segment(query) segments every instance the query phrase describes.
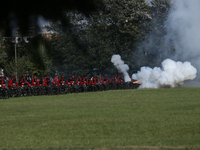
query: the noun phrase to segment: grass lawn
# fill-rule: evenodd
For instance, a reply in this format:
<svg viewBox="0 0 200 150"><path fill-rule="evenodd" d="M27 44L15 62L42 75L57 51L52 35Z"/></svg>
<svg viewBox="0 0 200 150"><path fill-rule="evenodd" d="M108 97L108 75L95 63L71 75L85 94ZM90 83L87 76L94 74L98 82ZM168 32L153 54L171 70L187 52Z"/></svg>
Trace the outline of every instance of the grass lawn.
<svg viewBox="0 0 200 150"><path fill-rule="evenodd" d="M0 149L81 149L117 149L149 149L159 148L168 149L200 149L200 88L176 88L174 89L154 89L120 90L102 92L71 94L52 96L41 96L4 99L0 99Z"/></svg>

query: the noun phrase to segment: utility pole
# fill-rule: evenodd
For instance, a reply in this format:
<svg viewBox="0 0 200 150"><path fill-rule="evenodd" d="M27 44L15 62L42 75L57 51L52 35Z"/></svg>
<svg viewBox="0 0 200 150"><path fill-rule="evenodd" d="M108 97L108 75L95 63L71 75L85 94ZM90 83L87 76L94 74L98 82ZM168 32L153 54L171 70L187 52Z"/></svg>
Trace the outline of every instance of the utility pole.
<svg viewBox="0 0 200 150"><path fill-rule="evenodd" d="M15 58L16 72L16 80L18 83L17 72L17 50L16 52L18 42L18 38L16 36L15 39Z"/></svg>

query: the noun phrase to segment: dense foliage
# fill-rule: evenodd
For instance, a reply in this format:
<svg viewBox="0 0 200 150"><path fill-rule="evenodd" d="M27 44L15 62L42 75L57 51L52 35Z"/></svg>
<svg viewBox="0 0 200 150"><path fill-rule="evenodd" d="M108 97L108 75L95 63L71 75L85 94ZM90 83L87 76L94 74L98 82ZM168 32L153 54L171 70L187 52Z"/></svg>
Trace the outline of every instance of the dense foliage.
<svg viewBox="0 0 200 150"><path fill-rule="evenodd" d="M37 25L38 19L41 15L44 19L52 21L60 21L63 27L69 27L70 22L69 18L66 18L65 13L66 12L74 11L75 10L82 13L86 16L89 16L92 12L97 11L99 7L103 4L102 0L67 0L63 2L64 1L54 1L38 0L32 1L30 4L24 1L8 0L10 1L0 0L0 31L4 31L2 32L7 35L5 36L9 36L12 34L12 30L16 27L18 26L23 34L26 34L28 29L30 25L35 25L39 28L38 23Z"/></svg>
<svg viewBox="0 0 200 150"><path fill-rule="evenodd" d="M44 27L47 31L51 31L51 39L45 39L41 37L36 37L28 44L24 44L18 51L22 50L24 55L20 55L20 59L26 56L27 65L31 63L26 71L32 72L37 72L41 74L49 73L52 74L56 73L65 74L68 76L72 74L88 75L93 69L97 70L99 74L112 74L117 72L110 60L113 54L120 54L122 58L130 67L130 73L137 71L142 65L153 65L155 60L161 59L164 57L160 55L160 50L158 47L163 44L160 37L165 35L164 23L167 18L167 16L170 6L170 0L163 1L161 0L152 0L150 4L143 0L104 0L101 8L97 11L86 17L84 14L77 10L73 10L69 12L65 12L65 18L62 22L56 21L52 21L49 26ZM154 43L147 47L145 43L149 42L149 36L154 36ZM7 61L14 59L13 52L14 48L12 47L12 53L8 53ZM69 26L62 26L66 23Z"/></svg>

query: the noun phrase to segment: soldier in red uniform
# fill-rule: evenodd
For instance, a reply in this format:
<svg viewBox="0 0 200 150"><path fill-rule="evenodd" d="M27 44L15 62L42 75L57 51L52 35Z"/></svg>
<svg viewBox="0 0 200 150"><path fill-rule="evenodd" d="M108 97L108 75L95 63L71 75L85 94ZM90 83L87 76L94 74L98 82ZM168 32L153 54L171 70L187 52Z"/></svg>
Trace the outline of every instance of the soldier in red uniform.
<svg viewBox="0 0 200 150"><path fill-rule="evenodd" d="M19 78L19 81L17 83L17 87L20 88L26 86L31 87L31 85L26 79L26 77L25 74L21 80Z"/></svg>
<svg viewBox="0 0 200 150"><path fill-rule="evenodd" d="M89 82L90 85L96 85L94 83L95 79L94 78L96 77L92 77L90 80L90 84Z"/></svg>
<svg viewBox="0 0 200 150"><path fill-rule="evenodd" d="M98 76L95 76L95 81L94 82L95 86L95 90L98 91L102 91L103 89L103 88L101 84Z"/></svg>
<svg viewBox="0 0 200 150"><path fill-rule="evenodd" d="M26 76L24 75L22 79L18 81L20 82L17 83L17 87L21 88L21 92L23 96L30 96L31 94L31 89L30 91L31 84L26 80Z"/></svg>
<svg viewBox="0 0 200 150"><path fill-rule="evenodd" d="M107 73L104 78L101 80L102 86L102 90L106 91L107 89L108 91L108 84Z"/></svg>
<svg viewBox="0 0 200 150"><path fill-rule="evenodd" d="M24 75L21 81L22 83L22 87L27 86L28 86L30 89L31 85L26 79L26 76Z"/></svg>
<svg viewBox="0 0 200 150"><path fill-rule="evenodd" d="M100 83L102 83L103 79L103 75L101 75L100 79Z"/></svg>
<svg viewBox="0 0 200 150"><path fill-rule="evenodd" d="M81 85L85 84L84 83L84 81L85 77L83 75L81 78Z"/></svg>
<svg viewBox="0 0 200 150"><path fill-rule="evenodd" d="M67 79L66 84L69 86L71 86L71 81L72 79L70 75L70 78Z"/></svg>
<svg viewBox="0 0 200 150"><path fill-rule="evenodd" d="M1 87L5 88L6 86L6 82L5 84L6 77L1 77L2 79L1 83Z"/></svg>
<svg viewBox="0 0 200 150"><path fill-rule="evenodd" d="M76 81L77 85L81 85L81 79L79 74L78 77Z"/></svg>
<svg viewBox="0 0 200 150"><path fill-rule="evenodd" d="M87 88L87 92L88 90L89 92L93 90L92 89L90 85L91 78L89 76L88 80L86 76L85 77L85 84Z"/></svg>
<svg viewBox="0 0 200 150"><path fill-rule="evenodd" d="M22 84L22 79L18 79L20 80L17 82L17 87L20 88L21 88Z"/></svg>
<svg viewBox="0 0 200 150"><path fill-rule="evenodd" d="M89 77L86 81L86 85L89 86L90 84L90 82L91 78Z"/></svg>
<svg viewBox="0 0 200 150"><path fill-rule="evenodd" d="M8 88L13 87L17 86L16 85L16 79L14 73L12 77L13 78L9 78Z"/></svg>
<svg viewBox="0 0 200 150"><path fill-rule="evenodd" d="M8 88L13 87L11 86L12 82L12 78L9 78L8 83Z"/></svg>
<svg viewBox="0 0 200 150"><path fill-rule="evenodd" d="M113 74L109 81L109 84L114 83L116 82L115 77Z"/></svg>
<svg viewBox="0 0 200 150"><path fill-rule="evenodd" d="M6 78L5 77L1 77L2 81L1 79L1 88L0 86L1 96L0 94L1 97L7 99L5 98L9 98L9 94L10 96L9 91L6 87L6 83L5 82Z"/></svg>
<svg viewBox="0 0 200 150"><path fill-rule="evenodd" d="M16 81L17 83L16 77L15 73L14 75L13 73L12 80L12 87L16 87Z"/></svg>
<svg viewBox="0 0 200 150"><path fill-rule="evenodd" d="M74 79L74 75L72 75L71 78L71 85L74 85L75 83Z"/></svg>
<svg viewBox="0 0 200 150"><path fill-rule="evenodd" d="M53 80L53 85L56 86L57 86L58 82L58 75L55 75L55 78Z"/></svg>
<svg viewBox="0 0 200 150"><path fill-rule="evenodd" d="M95 76L94 81L94 85L97 85L99 80L98 81L98 76Z"/></svg>
<svg viewBox="0 0 200 150"><path fill-rule="evenodd" d="M87 79L87 76L85 76L83 80L83 84L86 85L87 85L86 83Z"/></svg>
<svg viewBox="0 0 200 150"><path fill-rule="evenodd" d="M45 87L49 87L50 83L50 79L48 75L49 74L47 74L43 82Z"/></svg>
<svg viewBox="0 0 200 150"><path fill-rule="evenodd" d="M56 73L54 80L53 78L53 82L52 93L56 95L60 94L60 85L58 77L58 76Z"/></svg>
<svg viewBox="0 0 200 150"><path fill-rule="evenodd" d="M69 78L68 79L66 82L68 86L70 86L74 85L75 81L74 83L74 75L73 75Z"/></svg>
<svg viewBox="0 0 200 150"><path fill-rule="evenodd" d="M1 86L2 78L3 78L1 75L0 80L0 88Z"/></svg>
<svg viewBox="0 0 200 150"><path fill-rule="evenodd" d="M12 86L12 78L9 78L8 82L8 86L9 92L10 97L15 97L14 91L15 92L13 89L14 89L14 86Z"/></svg>
<svg viewBox="0 0 200 150"><path fill-rule="evenodd" d="M39 87L43 87L43 79L41 75L40 78L37 83L38 88Z"/></svg>
<svg viewBox="0 0 200 150"><path fill-rule="evenodd" d="M17 97L21 95L20 93L22 92L20 90L17 86L16 81L15 74L13 74L12 78L9 79L9 84L8 85L10 97Z"/></svg>
<svg viewBox="0 0 200 150"><path fill-rule="evenodd" d="M117 88L116 86L117 89L122 89L123 85L122 80L122 74L121 74L119 75L118 75L116 84Z"/></svg>
<svg viewBox="0 0 200 150"><path fill-rule="evenodd" d="M90 91L94 91L93 92L97 90L96 86L94 85L98 84L96 82L96 76L95 76L91 78L90 81L89 85Z"/></svg>
<svg viewBox="0 0 200 150"><path fill-rule="evenodd" d="M73 92L77 93L78 91L78 87L79 86L75 85L74 79L74 75L72 75L66 82L69 87L69 90L72 94Z"/></svg>
<svg viewBox="0 0 200 150"><path fill-rule="evenodd" d="M37 78L35 74L32 80L32 86L35 86L33 87L37 86L37 81L38 83Z"/></svg>
<svg viewBox="0 0 200 150"><path fill-rule="evenodd" d="M63 85L65 85L64 76L64 74L61 74L63 75L59 78L58 82L58 86Z"/></svg>
<svg viewBox="0 0 200 150"><path fill-rule="evenodd" d="M37 96L42 94L42 88L41 90L42 84L40 85L39 81L40 82L39 80L38 80L36 75L34 75L32 81L32 86L34 87L31 88L32 92L32 94L36 96L37 94Z"/></svg>
<svg viewBox="0 0 200 150"><path fill-rule="evenodd" d="M108 77L107 73L101 82L103 84L107 84L108 82L107 75Z"/></svg>
<svg viewBox="0 0 200 150"><path fill-rule="evenodd" d="M76 81L78 83L76 84L80 87L77 88L79 88L79 92L86 92L87 90L87 88L85 84L84 85L84 81L85 77L83 76L82 75L81 79L79 75Z"/></svg>
<svg viewBox="0 0 200 150"><path fill-rule="evenodd" d="M113 74L109 81L109 89L114 89L112 90L116 89L116 80L114 75Z"/></svg>
<svg viewBox="0 0 200 150"><path fill-rule="evenodd" d="M68 86L65 85L64 76L64 74L62 74L62 75L59 79L57 83L57 84L60 88L60 92L61 94L65 94L68 93Z"/></svg>
<svg viewBox="0 0 200 150"><path fill-rule="evenodd" d="M51 95L52 94L52 90L50 86L50 79L48 75L48 73L43 81L44 87L44 93L48 95Z"/></svg>
<svg viewBox="0 0 200 150"><path fill-rule="evenodd" d="M122 83L122 74L118 75L117 81L118 83Z"/></svg>

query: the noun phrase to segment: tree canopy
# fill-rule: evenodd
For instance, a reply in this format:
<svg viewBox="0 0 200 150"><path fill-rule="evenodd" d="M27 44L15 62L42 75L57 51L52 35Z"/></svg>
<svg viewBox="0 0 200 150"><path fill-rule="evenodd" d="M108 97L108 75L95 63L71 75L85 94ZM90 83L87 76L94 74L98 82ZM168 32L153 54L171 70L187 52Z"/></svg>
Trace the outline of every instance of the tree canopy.
<svg viewBox="0 0 200 150"><path fill-rule="evenodd" d="M62 25L66 27L70 24L70 18L67 18L65 14L68 12L76 10L76 11L88 16L93 12L98 10L102 6L103 2L102 1L104 0L72 0L60 1L62 0L53 1L37 0L29 2L22 0L23 1L9 0L0 0L0 29L4 34L5 35L11 35L12 31L15 27L19 27L20 28L22 33L26 33L30 25L35 25L38 27L37 21L39 16L45 17L43 18L50 21L59 21L63 24Z"/></svg>
<svg viewBox="0 0 200 150"><path fill-rule="evenodd" d="M17 48L19 60L19 61L26 62L30 72L52 73L53 74L57 72L67 74L65 75L76 74L86 74L95 68L102 74L106 73L110 74L117 73L117 72L110 60L113 54L120 54L122 58L131 68L130 70L136 71L139 68L144 65L152 65L154 60L161 59L160 51L159 47L164 44L161 37L165 35L164 21L165 23L170 6L170 0L162 1L164 0L152 0L151 5L144 0L111 0L93 1L87 0L83 6L87 4L85 8L92 7L91 9L85 9L71 1L67 1L71 5L61 7L57 14L52 14L50 24L44 28L48 31L51 31L51 39L46 39L41 36L34 37L28 44L26 42ZM6 61L10 63L14 58L14 48L10 46L7 50L7 56ZM57 3L54 3L55 10L59 9ZM43 16L51 9L48 9L43 12ZM46 4L53 7L53 2L50 4ZM39 12L34 15L38 16ZM152 44L151 38L154 40ZM30 21L25 26L32 22ZM27 12L29 14L33 11ZM57 12L53 10L54 11L50 13Z"/></svg>

